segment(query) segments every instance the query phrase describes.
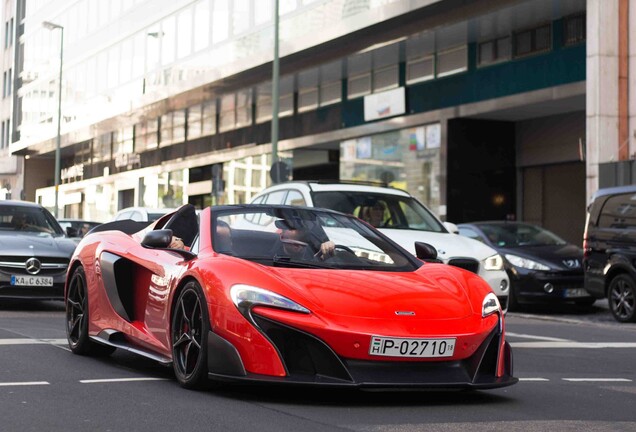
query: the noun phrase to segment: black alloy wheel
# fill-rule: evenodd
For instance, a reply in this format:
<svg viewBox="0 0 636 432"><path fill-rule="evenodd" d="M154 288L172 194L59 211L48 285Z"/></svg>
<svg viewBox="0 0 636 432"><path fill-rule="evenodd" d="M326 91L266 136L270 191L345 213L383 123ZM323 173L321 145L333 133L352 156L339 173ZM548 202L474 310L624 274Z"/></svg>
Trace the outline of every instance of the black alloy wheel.
<svg viewBox="0 0 636 432"><path fill-rule="evenodd" d="M207 303L198 282L188 282L181 292L173 309L171 333L173 364L175 376L182 387L192 389L199 389L208 385L207 372L207 336L210 329L210 322L207 310Z"/></svg>
<svg viewBox="0 0 636 432"><path fill-rule="evenodd" d="M632 277L627 274L620 274L611 281L608 292L608 300L610 310L617 321L625 323L636 321L636 283Z"/></svg>
<svg viewBox="0 0 636 432"><path fill-rule="evenodd" d="M109 355L116 349L113 347L99 344L90 340L88 332L88 324L89 320L88 309L88 301L86 279L84 268L80 266L75 269L69 283L65 302L67 323L66 328L69 347L73 353L83 355Z"/></svg>

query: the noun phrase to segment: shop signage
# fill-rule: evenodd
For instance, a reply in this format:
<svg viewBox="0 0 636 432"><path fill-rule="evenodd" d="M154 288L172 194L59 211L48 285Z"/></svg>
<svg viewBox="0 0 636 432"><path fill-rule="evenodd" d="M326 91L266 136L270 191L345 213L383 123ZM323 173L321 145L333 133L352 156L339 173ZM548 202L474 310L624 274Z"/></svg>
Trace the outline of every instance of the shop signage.
<svg viewBox="0 0 636 432"><path fill-rule="evenodd" d="M403 86L395 89L379 93L369 95L364 97L364 117L365 121L370 121L402 114L405 114L405 90Z"/></svg>
<svg viewBox="0 0 636 432"><path fill-rule="evenodd" d="M84 170L84 163L80 164L77 164L70 167L62 169L60 176L62 180L67 180L74 179L78 177L83 178Z"/></svg>

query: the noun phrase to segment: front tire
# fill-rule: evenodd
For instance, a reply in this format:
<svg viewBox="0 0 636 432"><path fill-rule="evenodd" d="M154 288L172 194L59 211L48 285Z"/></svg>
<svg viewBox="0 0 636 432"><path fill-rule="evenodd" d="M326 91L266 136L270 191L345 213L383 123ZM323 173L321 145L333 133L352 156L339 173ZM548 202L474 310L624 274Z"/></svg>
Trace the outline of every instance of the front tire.
<svg viewBox="0 0 636 432"><path fill-rule="evenodd" d="M626 274L620 274L613 279L610 283L608 291L608 298L609 308L616 321L625 323L636 321L636 283L632 277Z"/></svg>
<svg viewBox="0 0 636 432"><path fill-rule="evenodd" d="M195 282L188 282L179 295L172 314L171 336L173 364L175 375L180 385L185 388L192 389L200 389L208 386L207 369L207 335L210 330L210 322L207 310L207 304L200 285Z"/></svg>
<svg viewBox="0 0 636 432"><path fill-rule="evenodd" d="M76 268L69 282L68 289L65 300L67 324L66 326L68 346L73 353L81 355L109 355L116 349L113 347L99 344L90 340L88 329L89 318L88 299L88 293L85 272L82 266Z"/></svg>

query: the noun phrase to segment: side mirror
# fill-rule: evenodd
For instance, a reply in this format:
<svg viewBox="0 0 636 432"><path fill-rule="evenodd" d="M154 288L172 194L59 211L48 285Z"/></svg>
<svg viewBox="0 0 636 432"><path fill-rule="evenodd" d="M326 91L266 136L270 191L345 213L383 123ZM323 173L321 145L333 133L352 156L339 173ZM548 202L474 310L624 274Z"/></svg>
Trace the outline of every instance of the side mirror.
<svg viewBox="0 0 636 432"><path fill-rule="evenodd" d="M148 248L156 248L165 249L180 254L187 262L197 256L190 251L179 249L168 249L172 240L173 232L171 229L162 229L160 230L154 230L147 232L141 243L142 246Z"/></svg>
<svg viewBox="0 0 636 432"><path fill-rule="evenodd" d="M78 231L76 228L69 226L70 227L66 227L66 233L67 237L78 237Z"/></svg>
<svg viewBox="0 0 636 432"><path fill-rule="evenodd" d="M459 230L457 226L453 223L449 222L443 222L444 227L451 233L455 234L459 234Z"/></svg>
<svg viewBox="0 0 636 432"><path fill-rule="evenodd" d="M168 248L171 242L172 238L172 230L168 229L162 230L153 230L148 232L144 237L141 243L143 247L156 248Z"/></svg>
<svg viewBox="0 0 636 432"><path fill-rule="evenodd" d="M417 258L424 261L435 262L441 262L437 258L437 250L431 245L427 243L421 242L415 242L415 249Z"/></svg>

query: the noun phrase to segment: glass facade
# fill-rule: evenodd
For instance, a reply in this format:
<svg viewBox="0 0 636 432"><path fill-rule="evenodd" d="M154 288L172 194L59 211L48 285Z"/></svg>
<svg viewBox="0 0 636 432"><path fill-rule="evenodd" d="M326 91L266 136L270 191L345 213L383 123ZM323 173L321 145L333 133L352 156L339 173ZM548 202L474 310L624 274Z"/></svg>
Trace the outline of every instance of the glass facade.
<svg viewBox="0 0 636 432"><path fill-rule="evenodd" d="M422 126L348 140L340 143L340 178L344 180L365 181L379 181L395 187L409 191L431 209L438 209L441 203L440 188L440 176L442 172L440 152L441 146L441 126L438 122Z"/></svg>
<svg viewBox="0 0 636 432"><path fill-rule="evenodd" d="M62 132L67 149L63 169L82 165L84 175L66 177L62 183L86 191L86 213L97 220L107 220L123 203L121 192L136 205L151 207L171 207L195 200L199 206L215 203L243 203L270 183L271 149L267 144L273 104L271 77L249 72L272 61L273 0L122 0L114 1L68 0L57 3L55 13L46 18L64 27L63 115ZM518 28L500 25L495 14L477 19L443 25L350 52L309 59L280 76L279 111L285 141L298 139L301 147L339 146L338 175L345 180L378 180L408 190L434 210L444 204L441 181L446 175L442 160L444 143L440 118L433 115L404 126L401 121L410 115L444 109L447 97L461 96L462 76L468 84L478 66L500 66L535 53L544 54L552 50L553 22L541 15ZM53 2L29 2L24 38L21 97L20 145L49 152L55 136L60 35L42 27L36 12ZM281 56L291 56L375 23L374 16L402 7L404 14L420 6L397 0L280 0ZM378 127L355 111L369 98L393 92L408 95L394 122ZM586 1L573 0L562 45L576 45L584 36L580 12ZM218 164L222 167L223 188L213 191L211 176L195 181L191 172ZM49 202L50 186L38 191L39 200ZM367 126L362 132L339 134L345 128ZM94 200L95 195L113 200L109 207ZM379 120L383 120L381 101L377 98ZM149 8L163 11L159 15L148 14ZM119 29L113 38L112 25Z"/></svg>

